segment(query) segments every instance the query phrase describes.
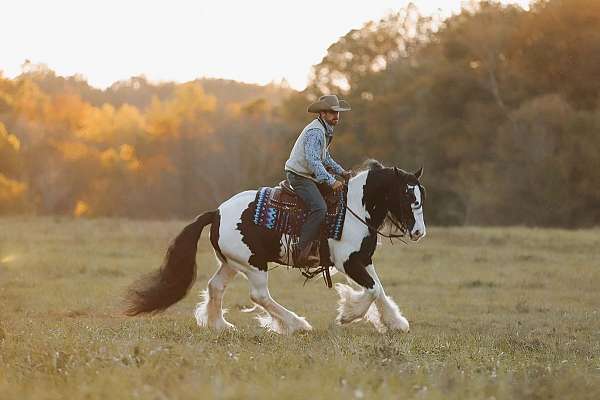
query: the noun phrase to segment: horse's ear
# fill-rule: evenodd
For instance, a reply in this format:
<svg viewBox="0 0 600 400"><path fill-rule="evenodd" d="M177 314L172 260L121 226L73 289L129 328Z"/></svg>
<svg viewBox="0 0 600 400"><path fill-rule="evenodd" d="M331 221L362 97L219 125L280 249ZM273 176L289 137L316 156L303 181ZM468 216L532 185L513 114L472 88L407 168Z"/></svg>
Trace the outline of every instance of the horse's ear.
<svg viewBox="0 0 600 400"><path fill-rule="evenodd" d="M423 168L422 166L419 170L414 173L414 176L419 180L423 173Z"/></svg>

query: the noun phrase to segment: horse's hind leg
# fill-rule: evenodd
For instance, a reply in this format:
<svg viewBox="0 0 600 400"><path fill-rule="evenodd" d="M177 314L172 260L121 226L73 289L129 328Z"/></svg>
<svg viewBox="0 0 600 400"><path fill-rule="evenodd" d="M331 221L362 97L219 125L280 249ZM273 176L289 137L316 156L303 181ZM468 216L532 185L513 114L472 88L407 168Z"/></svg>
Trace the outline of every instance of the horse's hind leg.
<svg viewBox="0 0 600 400"><path fill-rule="evenodd" d="M226 263L220 261L220 265L218 269L211 278L208 283L208 289L202 292L202 302L197 305L195 312L196 319L199 326L207 326L218 331L229 328L235 328L234 325L226 321L223 316L222 301L224 293L228 284L238 273L233 268Z"/></svg>
<svg viewBox="0 0 600 400"><path fill-rule="evenodd" d="M266 311L267 315L258 317L262 326L281 334L290 334L297 331L308 331L312 330L312 326L302 317L287 309L272 299L268 289L268 273L264 271L260 271L252 269L245 272L250 284L250 296L252 300Z"/></svg>

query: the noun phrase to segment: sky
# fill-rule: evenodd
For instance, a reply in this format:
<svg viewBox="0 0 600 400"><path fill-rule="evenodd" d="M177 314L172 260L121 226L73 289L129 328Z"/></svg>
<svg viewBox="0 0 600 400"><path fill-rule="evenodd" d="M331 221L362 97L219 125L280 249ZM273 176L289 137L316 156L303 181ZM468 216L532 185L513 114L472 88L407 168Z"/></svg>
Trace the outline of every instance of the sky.
<svg viewBox="0 0 600 400"><path fill-rule="evenodd" d="M306 86L311 66L320 62L329 46L352 29L357 29L370 20L379 20L388 13L404 7L409 2L402 0L310 0L296 1L274 0L217 0L162 0L3 0L0 10L0 72L11 78L19 74L25 60L45 64L59 75L66 76L81 74L93 87L104 88L117 81L143 74L153 82L168 81L183 82L202 77L231 79L251 83L265 84L286 79L293 88L301 90ZM447 16L460 11L462 0L417 1L413 1L424 14ZM526 7L529 0L502 0L503 3L516 3Z"/></svg>

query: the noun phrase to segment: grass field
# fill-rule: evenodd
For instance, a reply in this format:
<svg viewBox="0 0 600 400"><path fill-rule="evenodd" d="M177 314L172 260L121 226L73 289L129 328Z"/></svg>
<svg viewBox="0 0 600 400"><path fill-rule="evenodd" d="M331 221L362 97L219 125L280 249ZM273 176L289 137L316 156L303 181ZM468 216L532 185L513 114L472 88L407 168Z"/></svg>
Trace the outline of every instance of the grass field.
<svg viewBox="0 0 600 400"><path fill-rule="evenodd" d="M281 337L261 330L253 315L239 312L250 304L246 280L238 276L226 293L227 319L238 326L237 332L218 334L196 327L192 309L216 266L204 231L198 254L198 278L191 295L159 316L130 318L119 315L119 301L125 287L139 275L158 267L170 239L184 226L184 221L148 222L121 220L77 220L53 218L4 218L0 220L0 399L202 399L206 398L353 399L499 399L528 398L547 399L600 398L600 230L571 231L516 228L429 228L428 237L416 245L381 245L376 252L375 264L385 287L411 323L411 333L378 334L372 326L362 322L339 328L334 323L337 295L315 279L303 287L300 273L281 268L270 273L272 297L308 320L316 330L308 334Z"/></svg>

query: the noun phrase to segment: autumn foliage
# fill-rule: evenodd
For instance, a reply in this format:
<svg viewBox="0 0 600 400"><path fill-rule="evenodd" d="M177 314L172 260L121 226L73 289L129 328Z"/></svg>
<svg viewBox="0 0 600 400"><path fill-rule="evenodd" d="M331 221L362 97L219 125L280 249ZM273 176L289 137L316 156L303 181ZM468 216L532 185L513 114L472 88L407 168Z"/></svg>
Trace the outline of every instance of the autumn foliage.
<svg viewBox="0 0 600 400"><path fill-rule="evenodd" d="M0 212L31 212L41 214L70 214L78 216L116 216L151 217L191 216L203 208L212 207L242 187L270 181L274 176L271 160L282 162L286 149L277 146L283 136L277 131L279 122L271 116L271 104L256 100L265 95L276 102L290 90L273 84L266 87L237 84L246 93L233 94L227 103L219 103L216 97L205 92L200 81L181 84L150 84L142 76L116 84L104 92L90 87L78 77L62 78L42 65L26 64L22 75L14 79L0 78L0 204ZM226 93L229 82L209 81L208 85L219 85Z"/></svg>

